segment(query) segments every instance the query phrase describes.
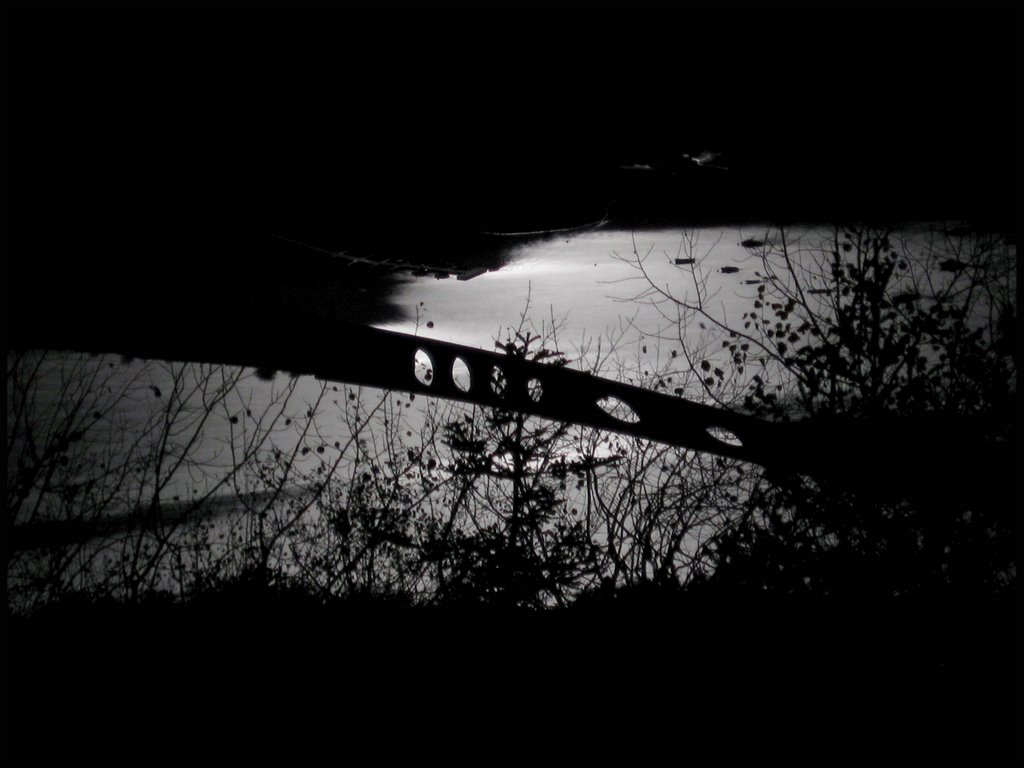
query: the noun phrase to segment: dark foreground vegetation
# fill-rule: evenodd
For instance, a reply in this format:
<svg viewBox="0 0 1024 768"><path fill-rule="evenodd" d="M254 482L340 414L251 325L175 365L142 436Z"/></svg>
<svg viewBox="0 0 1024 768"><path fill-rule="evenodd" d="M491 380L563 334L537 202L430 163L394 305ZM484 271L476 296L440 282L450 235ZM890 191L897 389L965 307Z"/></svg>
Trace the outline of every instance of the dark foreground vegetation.
<svg viewBox="0 0 1024 768"><path fill-rule="evenodd" d="M947 228L904 236L893 230L841 226L813 238L776 227L744 243L760 279L740 320L715 315L695 236L684 234L681 280L695 289L684 296L649 284L673 325L658 332L679 346L660 370L632 372L642 383L780 423L930 423L962 462L945 461L934 471L915 454L885 450L886 435L913 450L913 435L835 431L831 441L855 440L849 470L818 461L807 474L785 461L767 468L498 411L431 402L411 421L413 397L320 383L311 397L285 376L268 383L269 400L246 399L252 373L217 366L173 364L139 367L109 358L16 352L7 357L7 535L9 748L16 759L95 759L645 757L651 754L712 758L1009 759L1016 740L1016 245L1000 234ZM525 324L509 333L506 350L554 365L571 364L550 333L534 335ZM920 456L944 454L921 439ZM202 451L211 440L224 447L216 457ZM631 257L645 276L640 248Z"/></svg>
<svg viewBox="0 0 1024 768"><path fill-rule="evenodd" d="M721 593L697 599L670 589L622 590L614 597L547 612L398 607L385 601L340 600L316 605L305 595L235 586L186 605L71 605L10 625L11 746L14 757L119 760L433 758L616 759L808 759L985 760L1012 759L1016 726L1015 630L1009 603L961 600L879 602L806 598L739 599Z"/></svg>

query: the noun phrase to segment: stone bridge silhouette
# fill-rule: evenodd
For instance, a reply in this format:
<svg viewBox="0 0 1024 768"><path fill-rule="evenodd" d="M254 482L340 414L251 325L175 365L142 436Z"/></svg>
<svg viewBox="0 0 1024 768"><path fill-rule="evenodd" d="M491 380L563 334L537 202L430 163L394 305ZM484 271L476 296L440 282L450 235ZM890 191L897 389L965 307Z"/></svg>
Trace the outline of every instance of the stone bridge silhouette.
<svg viewBox="0 0 1024 768"><path fill-rule="evenodd" d="M335 361L318 365L308 372L319 378L457 400L610 431L737 459L761 463L769 459L778 435L773 425L745 415L607 379L559 365L533 361L513 352L494 352L443 341L356 325L345 332L345 353Z"/></svg>
<svg viewBox="0 0 1024 768"><path fill-rule="evenodd" d="M885 415L867 419L831 415L777 423L556 365L528 360L517 354L492 351L345 322L298 332L286 323L271 324L271 333L240 333L212 347L197 346L196 339L210 336L203 319L195 319L173 334L156 333L141 342L110 336L101 345L69 328L58 348L127 354L142 358L227 364L313 376L325 380L450 399L603 430L760 465L771 472L835 481L849 489L888 497L924 494L945 504L957 493L970 500L973 494L989 492L990 480L1014 475L1014 440L1007 424L986 418L935 413L908 417Z"/></svg>
<svg viewBox="0 0 1024 768"><path fill-rule="evenodd" d="M560 366L528 360L516 353L492 351L359 325L345 328L344 354L304 371L322 379L446 398L604 430L760 465L773 472L805 475L813 479L837 481L851 489L884 496L970 494L983 492L981 478L994 471L1008 471L1012 453L1003 426L977 418L932 414L910 417L883 416L872 420L830 415L786 422L773 422Z"/></svg>

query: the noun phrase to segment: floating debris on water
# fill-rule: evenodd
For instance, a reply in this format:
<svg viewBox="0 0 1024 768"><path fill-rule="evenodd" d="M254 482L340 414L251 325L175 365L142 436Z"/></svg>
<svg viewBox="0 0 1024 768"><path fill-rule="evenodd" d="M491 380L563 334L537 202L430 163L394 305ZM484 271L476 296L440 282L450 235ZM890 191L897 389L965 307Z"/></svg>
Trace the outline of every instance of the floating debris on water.
<svg viewBox="0 0 1024 768"><path fill-rule="evenodd" d="M466 281L474 278L490 270L486 267L480 267L460 273L456 276L458 280Z"/></svg>
<svg viewBox="0 0 1024 768"><path fill-rule="evenodd" d="M968 236L974 233L974 229L967 224L945 229L945 234L952 237L963 237Z"/></svg>
<svg viewBox="0 0 1024 768"><path fill-rule="evenodd" d="M909 293L897 295L892 298L892 303L895 305L910 303L920 299L920 294L915 292L916 293Z"/></svg>

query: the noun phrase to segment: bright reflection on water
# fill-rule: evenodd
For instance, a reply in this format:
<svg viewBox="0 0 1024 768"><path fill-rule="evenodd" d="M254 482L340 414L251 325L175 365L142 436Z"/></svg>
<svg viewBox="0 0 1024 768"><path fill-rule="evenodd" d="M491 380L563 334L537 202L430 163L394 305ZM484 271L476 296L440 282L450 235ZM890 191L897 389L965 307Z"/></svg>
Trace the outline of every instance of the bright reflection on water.
<svg viewBox="0 0 1024 768"><path fill-rule="evenodd" d="M638 254L656 285L671 285L676 293L685 293L693 279L693 269L674 262L694 253L709 281L708 287L728 310L751 300L754 290L742 280L752 279L757 268L749 251L740 244L743 239L765 232L762 226L748 229L701 229L692 252L684 251L680 230L670 229L631 232L624 230L602 230L510 246L509 265L466 281L409 278L402 283L395 301L409 319L379 326L383 328L491 350L495 339L504 338L507 327L516 326L529 301L529 317L537 327L554 319L562 346L580 346L582 341L620 332L631 321L643 329L664 325L656 308L631 301L648 287L635 266ZM719 272L723 267L740 271L727 274ZM651 346L647 355L653 357L656 349Z"/></svg>

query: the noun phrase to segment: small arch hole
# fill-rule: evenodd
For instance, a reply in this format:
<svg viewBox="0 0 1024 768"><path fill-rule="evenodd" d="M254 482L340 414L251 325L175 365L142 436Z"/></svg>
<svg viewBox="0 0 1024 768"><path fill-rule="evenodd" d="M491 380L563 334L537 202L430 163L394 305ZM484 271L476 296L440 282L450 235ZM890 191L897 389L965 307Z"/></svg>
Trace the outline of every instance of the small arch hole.
<svg viewBox="0 0 1024 768"><path fill-rule="evenodd" d="M527 394L530 399L535 402L540 402L543 395L543 386L541 381L536 378L531 378L527 383Z"/></svg>
<svg viewBox="0 0 1024 768"><path fill-rule="evenodd" d="M504 397L507 391L508 383L507 378L502 369L497 366L493 366L491 371L490 380L491 390L499 397Z"/></svg>

